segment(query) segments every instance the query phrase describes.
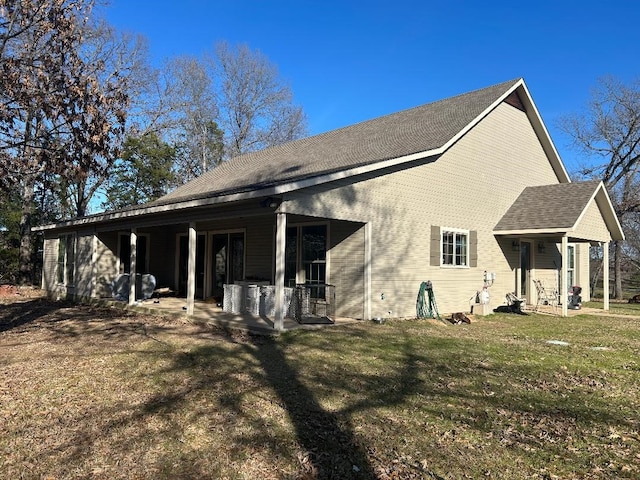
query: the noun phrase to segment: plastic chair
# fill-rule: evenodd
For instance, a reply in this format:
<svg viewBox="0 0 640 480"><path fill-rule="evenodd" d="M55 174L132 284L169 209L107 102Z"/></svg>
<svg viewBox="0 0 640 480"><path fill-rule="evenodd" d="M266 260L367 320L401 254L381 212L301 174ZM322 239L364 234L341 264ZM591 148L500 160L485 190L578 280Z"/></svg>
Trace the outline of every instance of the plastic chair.
<svg viewBox="0 0 640 480"><path fill-rule="evenodd" d="M534 311L538 312L541 305L549 305L553 307L554 313L557 312L557 308L559 303L559 292L555 289L551 290L544 287L542 281L538 280L533 280L537 293L536 307L535 307Z"/></svg>

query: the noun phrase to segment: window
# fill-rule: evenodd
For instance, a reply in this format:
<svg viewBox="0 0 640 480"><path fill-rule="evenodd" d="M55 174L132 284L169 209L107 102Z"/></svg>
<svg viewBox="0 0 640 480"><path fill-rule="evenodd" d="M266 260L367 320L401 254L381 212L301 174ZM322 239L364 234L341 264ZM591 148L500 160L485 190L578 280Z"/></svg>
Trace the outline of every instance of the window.
<svg viewBox="0 0 640 480"><path fill-rule="evenodd" d="M467 231L448 229L443 228L441 235L441 253L442 251L441 265L446 266L464 267L469 266L468 260L469 242L469 235Z"/></svg>
<svg viewBox="0 0 640 480"><path fill-rule="evenodd" d="M285 285L292 286L302 282L311 288L311 297L316 298L324 298L325 292L324 286L327 282L327 225L304 225L304 226L287 227L285 254Z"/></svg>
<svg viewBox="0 0 640 480"><path fill-rule="evenodd" d="M76 238L74 234L69 234L60 237L58 245L57 279L58 283L68 285L74 285L75 258L75 240Z"/></svg>
<svg viewBox="0 0 640 480"><path fill-rule="evenodd" d="M575 245L568 245L567 250L567 285L570 289L575 283Z"/></svg>

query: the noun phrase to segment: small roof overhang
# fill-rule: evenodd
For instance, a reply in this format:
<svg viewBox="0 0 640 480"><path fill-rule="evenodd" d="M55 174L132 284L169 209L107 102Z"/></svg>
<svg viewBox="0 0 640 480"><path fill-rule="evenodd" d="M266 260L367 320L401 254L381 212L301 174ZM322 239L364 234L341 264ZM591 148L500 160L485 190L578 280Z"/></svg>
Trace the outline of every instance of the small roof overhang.
<svg viewBox="0 0 640 480"><path fill-rule="evenodd" d="M494 228L493 235L498 236L510 237L555 238L567 237L571 241L602 242L624 240L624 234L608 194L602 182L596 181L565 183L525 188ZM585 228L582 222L590 208L596 206L607 231Z"/></svg>

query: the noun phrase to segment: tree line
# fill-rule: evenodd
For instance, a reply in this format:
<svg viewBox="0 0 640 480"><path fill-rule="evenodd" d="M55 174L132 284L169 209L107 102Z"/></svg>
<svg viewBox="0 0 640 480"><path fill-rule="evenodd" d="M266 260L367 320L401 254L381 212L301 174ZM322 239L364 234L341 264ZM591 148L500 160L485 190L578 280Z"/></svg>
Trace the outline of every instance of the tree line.
<svg viewBox="0 0 640 480"><path fill-rule="evenodd" d="M306 134L306 119L303 109L294 103L292 91L266 57L244 45L233 46L221 41L203 56L167 58L160 67L150 64L145 38L117 31L105 21L94 0L0 0L0 282L36 282L39 239L30 232L34 224L73 218L104 209L113 209L149 202L232 157L302 137Z"/></svg>

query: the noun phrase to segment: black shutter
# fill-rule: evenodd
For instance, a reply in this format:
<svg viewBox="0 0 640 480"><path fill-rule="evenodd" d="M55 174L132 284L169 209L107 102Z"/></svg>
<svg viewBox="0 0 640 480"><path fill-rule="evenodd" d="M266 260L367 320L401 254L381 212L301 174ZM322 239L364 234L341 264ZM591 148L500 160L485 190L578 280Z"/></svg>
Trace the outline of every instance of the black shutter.
<svg viewBox="0 0 640 480"><path fill-rule="evenodd" d="M440 250L441 242L441 233L440 226L431 226L430 249L430 266L440 266L441 262L441 254Z"/></svg>
<svg viewBox="0 0 640 480"><path fill-rule="evenodd" d="M470 231L469 236L469 246L470 250L469 267L478 267L478 252L477 245L478 241L477 236L477 231Z"/></svg>

